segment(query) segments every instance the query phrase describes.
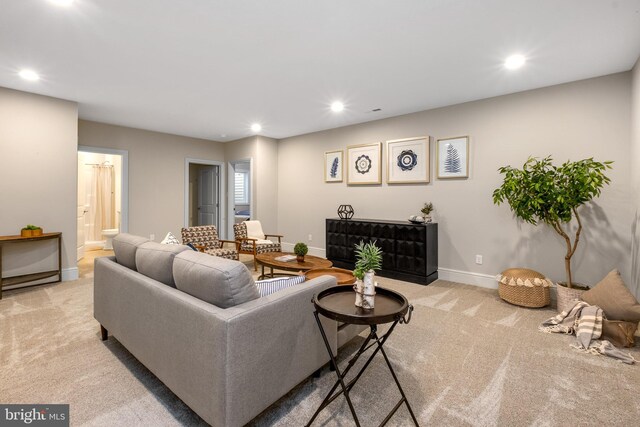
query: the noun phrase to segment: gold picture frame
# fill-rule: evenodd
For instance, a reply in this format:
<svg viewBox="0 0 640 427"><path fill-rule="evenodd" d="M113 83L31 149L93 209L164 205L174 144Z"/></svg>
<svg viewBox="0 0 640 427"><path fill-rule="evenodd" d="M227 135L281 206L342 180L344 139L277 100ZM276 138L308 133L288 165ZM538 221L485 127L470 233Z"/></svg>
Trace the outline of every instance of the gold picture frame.
<svg viewBox="0 0 640 427"><path fill-rule="evenodd" d="M377 143L355 145L347 147L347 158L346 163L347 167L347 185L371 185L382 184L382 142Z"/></svg>
<svg viewBox="0 0 640 427"><path fill-rule="evenodd" d="M469 175L469 135L437 139L436 147L437 179L467 179Z"/></svg>
<svg viewBox="0 0 640 427"><path fill-rule="evenodd" d="M419 137L406 138L387 141L387 183L392 184L405 184L430 183L430 136L417 136Z"/></svg>

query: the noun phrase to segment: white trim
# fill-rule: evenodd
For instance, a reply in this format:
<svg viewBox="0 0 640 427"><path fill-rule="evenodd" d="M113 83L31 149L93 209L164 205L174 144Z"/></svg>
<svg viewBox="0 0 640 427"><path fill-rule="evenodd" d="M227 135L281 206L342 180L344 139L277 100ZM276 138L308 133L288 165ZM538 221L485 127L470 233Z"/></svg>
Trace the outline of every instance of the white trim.
<svg viewBox="0 0 640 427"><path fill-rule="evenodd" d="M184 184L184 227L189 227L189 164L201 164L215 166L219 166L219 177L218 200L219 206L218 213L219 211L218 233L224 239L227 234L226 216L226 206L225 199L223 195L223 189L226 188L225 162L221 161L193 158L185 157Z"/></svg>
<svg viewBox="0 0 640 427"><path fill-rule="evenodd" d="M325 258L326 256L326 249L318 247L316 247L308 246L309 251L309 255L317 256L320 257ZM281 245L283 252L293 252L293 249L296 243L282 242Z"/></svg>
<svg viewBox="0 0 640 427"><path fill-rule="evenodd" d="M70 268L62 269L62 281L68 281L77 280L79 277L79 272L77 267L72 267L74 268Z"/></svg>
<svg viewBox="0 0 640 427"><path fill-rule="evenodd" d="M121 205L120 228L120 232L128 232L129 206L129 191L128 193L129 186L128 177L129 173L128 162L128 151L108 148L88 146L78 145L78 152L85 152L105 154L116 155L122 156L121 197Z"/></svg>
<svg viewBox="0 0 640 427"><path fill-rule="evenodd" d="M438 272L438 279L472 285L485 288L496 289L498 288L498 284L494 275L490 275L479 273L463 271L439 267Z"/></svg>

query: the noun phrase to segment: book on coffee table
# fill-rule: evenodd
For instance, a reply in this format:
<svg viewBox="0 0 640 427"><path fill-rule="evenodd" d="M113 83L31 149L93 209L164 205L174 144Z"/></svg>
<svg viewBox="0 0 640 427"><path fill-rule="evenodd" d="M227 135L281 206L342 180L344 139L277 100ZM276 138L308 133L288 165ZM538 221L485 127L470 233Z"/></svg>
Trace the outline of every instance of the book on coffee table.
<svg viewBox="0 0 640 427"><path fill-rule="evenodd" d="M279 262L288 262L296 260L297 257L294 255L284 255L274 258L274 259Z"/></svg>

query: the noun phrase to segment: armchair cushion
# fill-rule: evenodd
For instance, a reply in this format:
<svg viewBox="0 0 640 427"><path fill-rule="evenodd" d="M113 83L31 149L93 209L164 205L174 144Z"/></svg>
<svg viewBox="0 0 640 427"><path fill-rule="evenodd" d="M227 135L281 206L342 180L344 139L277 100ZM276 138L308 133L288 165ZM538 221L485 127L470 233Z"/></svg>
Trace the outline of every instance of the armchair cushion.
<svg viewBox="0 0 640 427"><path fill-rule="evenodd" d="M247 237L253 238L261 240L265 240L265 234L263 231L260 221L254 220L250 220L248 221L244 221L247 231Z"/></svg>
<svg viewBox="0 0 640 427"><path fill-rule="evenodd" d="M202 245L208 248L218 248L221 246L218 235L217 230L215 226L193 226L195 227L182 228L181 232L182 236L183 244L191 243L195 245Z"/></svg>
<svg viewBox="0 0 640 427"><path fill-rule="evenodd" d="M232 307L258 298L260 295L252 277L245 265L239 262L192 251L186 251L176 256L174 264L174 279L178 289L197 298L222 308Z"/></svg>

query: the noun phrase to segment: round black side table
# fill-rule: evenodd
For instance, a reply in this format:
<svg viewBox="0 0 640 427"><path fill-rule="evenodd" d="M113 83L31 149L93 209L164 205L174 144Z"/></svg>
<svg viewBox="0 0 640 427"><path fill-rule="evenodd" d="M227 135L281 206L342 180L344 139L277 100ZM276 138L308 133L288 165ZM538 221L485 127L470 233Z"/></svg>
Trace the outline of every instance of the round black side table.
<svg viewBox="0 0 640 427"><path fill-rule="evenodd" d="M307 427L311 425L321 411L343 393L347 402L357 427L361 426L349 395L350 391L367 368L372 360L378 352L382 354L402 397L380 425L385 425L403 403L406 404L415 426L419 426L418 422L386 354L382 347L398 323L409 323L413 309L404 296L399 293L385 288L376 287L375 309L367 310L355 306L355 293L351 287L337 286L325 290L314 296L312 302L315 308L314 315L338 379L308 423ZM324 329L318 315L322 315L330 319L349 324L369 325L370 333L354 356L349 360L346 368L341 371L334 357ZM362 354L373 346L377 346L366 362L354 378L347 382L344 378ZM394 322L383 336L377 336L377 325L384 324ZM342 389L335 392L339 385Z"/></svg>

